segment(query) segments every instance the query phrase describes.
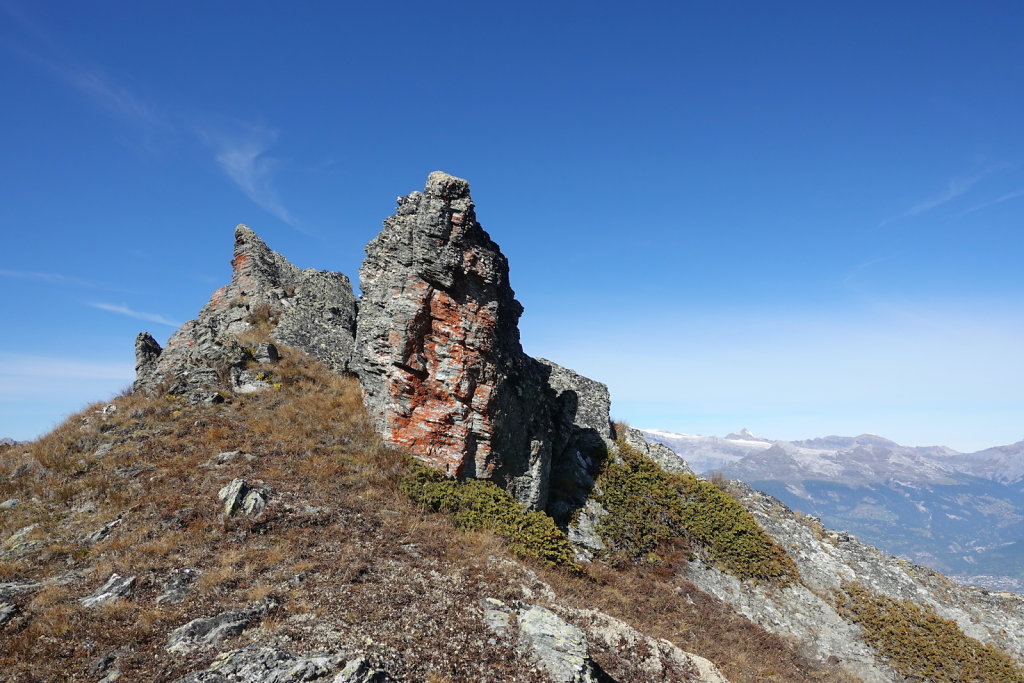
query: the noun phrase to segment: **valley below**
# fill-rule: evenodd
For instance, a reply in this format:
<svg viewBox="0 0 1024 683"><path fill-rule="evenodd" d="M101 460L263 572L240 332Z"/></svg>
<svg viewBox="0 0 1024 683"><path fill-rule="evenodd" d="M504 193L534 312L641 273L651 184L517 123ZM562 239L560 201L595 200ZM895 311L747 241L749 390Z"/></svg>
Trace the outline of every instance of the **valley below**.
<svg viewBox="0 0 1024 683"><path fill-rule="evenodd" d="M843 530L888 553L943 572L959 583L1024 593L1024 441L964 455L946 447L908 447L871 434L849 437L833 436L792 442L766 439L745 430L721 437L688 435L657 430L642 430L647 438L668 446L700 474L736 479L773 496L795 510L820 518L827 527Z"/></svg>

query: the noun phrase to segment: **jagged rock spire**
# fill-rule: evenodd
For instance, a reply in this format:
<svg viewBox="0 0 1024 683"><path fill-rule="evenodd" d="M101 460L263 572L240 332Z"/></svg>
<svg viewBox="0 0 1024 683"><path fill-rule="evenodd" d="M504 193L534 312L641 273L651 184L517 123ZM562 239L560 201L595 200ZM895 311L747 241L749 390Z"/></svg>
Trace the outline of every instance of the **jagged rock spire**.
<svg viewBox="0 0 1024 683"><path fill-rule="evenodd" d="M211 391L253 386L245 374L245 366L254 353L236 341L239 334L258 328L275 340L311 353L339 372L346 371L351 357L355 323L355 302L350 282L344 274L310 269L302 270L271 249L246 224L235 227L231 283L215 291L196 319L187 322L173 334L164 350L147 332L140 335L136 342L137 376L134 389L145 391L163 390L195 396L209 395Z"/></svg>
<svg viewBox="0 0 1024 683"><path fill-rule="evenodd" d="M353 364L364 388L366 400L386 440L453 476L491 478L509 488L522 502L541 508L546 504L552 456L563 451L570 437L575 410L568 416L548 380L553 368L528 357L521 348L517 322L523 310L510 285L507 259L477 221L467 181L438 171L430 174L424 190L399 198L396 213L385 221L383 231L366 247L367 257L359 273L362 293L357 328L357 361Z"/></svg>

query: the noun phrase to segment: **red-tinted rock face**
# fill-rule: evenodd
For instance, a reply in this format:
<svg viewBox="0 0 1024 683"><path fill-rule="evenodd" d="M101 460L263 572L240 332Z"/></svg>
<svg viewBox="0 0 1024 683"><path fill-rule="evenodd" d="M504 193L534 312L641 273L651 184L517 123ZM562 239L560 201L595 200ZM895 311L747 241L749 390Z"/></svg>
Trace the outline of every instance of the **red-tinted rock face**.
<svg viewBox="0 0 1024 683"><path fill-rule="evenodd" d="M367 258L360 273L363 295L357 329L358 371L385 438L394 445L405 448L430 465L453 476L492 477L504 462L494 454L495 417L499 409L496 398L521 352L516 324L522 310L509 286L507 261L476 221L466 182L442 173L431 174L424 193L416 192L399 200L398 214L387 220L381 234L367 247Z"/></svg>
<svg viewBox="0 0 1024 683"><path fill-rule="evenodd" d="M400 409L389 412L387 437L390 442L414 453L433 466L455 476L492 477L495 467L491 454L493 379L496 375L486 345L493 340L494 321L492 312L485 307L471 304L461 306L446 292L422 283L418 286L424 325L418 326L417 336L405 339L404 360L392 375L388 389L391 405ZM397 335L389 335L389 339L401 342Z"/></svg>
<svg viewBox="0 0 1024 683"><path fill-rule="evenodd" d="M510 286L506 258L477 221L467 182L437 171L429 176L425 190L399 198L396 214L385 221L383 230L367 247L367 257L360 271L362 294L357 322L356 350L353 366L361 380L368 406L386 440L451 476L493 479L527 505L545 507L552 462L571 477L579 470L580 429L595 433L590 446L609 436L606 388L572 374L579 382L562 381L557 388L548 381L558 367L537 361L525 355L519 343L518 320L522 310ZM592 385L599 388L597 395L606 397L595 410L605 416L596 420L597 430L576 421L579 401Z"/></svg>
<svg viewBox="0 0 1024 683"><path fill-rule="evenodd" d="M411 452L424 462L452 476L490 478L509 488L525 503L544 506L552 448L549 410L528 410L529 401L544 406L552 399L549 391L520 347L517 326L522 309L509 285L507 260L476 220L467 182L440 172L430 174L425 190L400 198L397 213L386 221L382 233L367 246L367 258L360 272L363 293L357 325L358 358L355 367L363 385L367 403L387 441Z"/></svg>

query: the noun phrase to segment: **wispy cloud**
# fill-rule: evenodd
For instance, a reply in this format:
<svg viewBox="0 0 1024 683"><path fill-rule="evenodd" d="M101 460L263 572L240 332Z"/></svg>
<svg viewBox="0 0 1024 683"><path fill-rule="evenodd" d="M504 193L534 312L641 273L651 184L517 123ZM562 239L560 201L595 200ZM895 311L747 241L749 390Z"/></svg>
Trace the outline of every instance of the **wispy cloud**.
<svg viewBox="0 0 1024 683"><path fill-rule="evenodd" d="M1019 197L1024 196L1024 189L1020 189L1003 195L995 199L970 208L960 214L961 217L975 212Z"/></svg>
<svg viewBox="0 0 1024 683"><path fill-rule="evenodd" d="M54 273L7 270L0 269L0 277L25 280L96 289L105 289L105 287L90 281L76 277Z"/></svg>
<svg viewBox="0 0 1024 683"><path fill-rule="evenodd" d="M95 308L106 311L142 320L176 328L181 326L181 323L158 314L136 311L126 306L99 302L92 302L88 304Z"/></svg>
<svg viewBox="0 0 1024 683"><path fill-rule="evenodd" d="M292 216L282 203L273 184L273 175L279 160L269 155L268 151L276 140L277 132L266 127L247 124L238 124L229 131L206 128L199 131L200 137L214 150L216 162L231 181L254 203L289 225L295 226Z"/></svg>
<svg viewBox="0 0 1024 683"><path fill-rule="evenodd" d="M214 159L229 180L253 202L292 227L298 227L291 214L281 201L274 185L274 173L280 161L268 153L277 137L277 131L263 126L240 122L217 127L198 124L204 115L170 115L138 95L99 68L84 64L67 53L67 49L23 8L0 3L0 9L10 17L22 35L13 39L0 37L0 45L46 71L114 118L134 128L143 138L145 148L151 152L162 138L177 135L193 135L200 143L213 150Z"/></svg>
<svg viewBox="0 0 1024 683"><path fill-rule="evenodd" d="M67 55L67 51L54 36L22 7L7 3L0 3L0 8L20 30L21 36L5 37L1 42L7 49L50 73L60 81L86 97L95 105L118 118L136 125L154 127L166 125L154 107L137 96L99 69L81 63Z"/></svg>
<svg viewBox="0 0 1024 683"><path fill-rule="evenodd" d="M165 125L153 106L142 100L125 87L115 82L107 75L98 70L76 66L54 65L54 69L63 80L90 99L98 106L120 119L145 126L161 126Z"/></svg>
<svg viewBox="0 0 1024 683"><path fill-rule="evenodd" d="M991 164L976 172L955 177L948 181L944 190L915 204L902 213L888 218L880 222L879 228L900 219L913 217L930 211L957 199L967 193L982 180L996 172L1016 167L1015 164L1001 162Z"/></svg>
<svg viewBox="0 0 1024 683"><path fill-rule="evenodd" d="M938 207L951 201L964 194L981 180L984 174L976 174L978 175L963 176L949 180L946 189L942 192L915 205L906 211L903 216L907 217L917 215Z"/></svg>

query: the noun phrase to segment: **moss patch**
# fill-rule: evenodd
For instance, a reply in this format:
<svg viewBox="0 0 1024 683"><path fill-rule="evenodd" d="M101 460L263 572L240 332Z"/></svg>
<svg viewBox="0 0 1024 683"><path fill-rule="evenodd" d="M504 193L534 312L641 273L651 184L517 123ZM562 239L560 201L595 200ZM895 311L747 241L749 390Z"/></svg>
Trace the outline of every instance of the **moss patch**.
<svg viewBox="0 0 1024 683"><path fill-rule="evenodd" d="M1007 655L964 634L954 621L941 618L928 609L907 600L899 600L876 594L860 584L852 582L836 593L836 605L841 615L862 627L865 641L877 649L901 675L938 682L981 681L999 681L1005 683L1024 683L1024 674Z"/></svg>
<svg viewBox="0 0 1024 683"><path fill-rule="evenodd" d="M508 493L489 481L471 479L460 482L446 479L438 472L410 459L410 474L403 479L400 485L401 490L417 502L449 515L458 528L474 530L490 530L507 540L510 551L522 557L537 559L552 566L565 567L578 571L571 545L563 532L557 528L552 519L542 512L530 511L520 504Z"/></svg>
<svg viewBox="0 0 1024 683"><path fill-rule="evenodd" d="M782 547L767 535L739 502L712 484L693 475L668 473L626 443L618 442L618 452L622 462L607 461L596 482L601 493L598 500L609 513L598 525L598 531L609 547L634 559L656 558L659 549L681 537L695 542L706 548L711 561L723 570L742 579L762 579L785 585L797 578L797 569Z"/></svg>

